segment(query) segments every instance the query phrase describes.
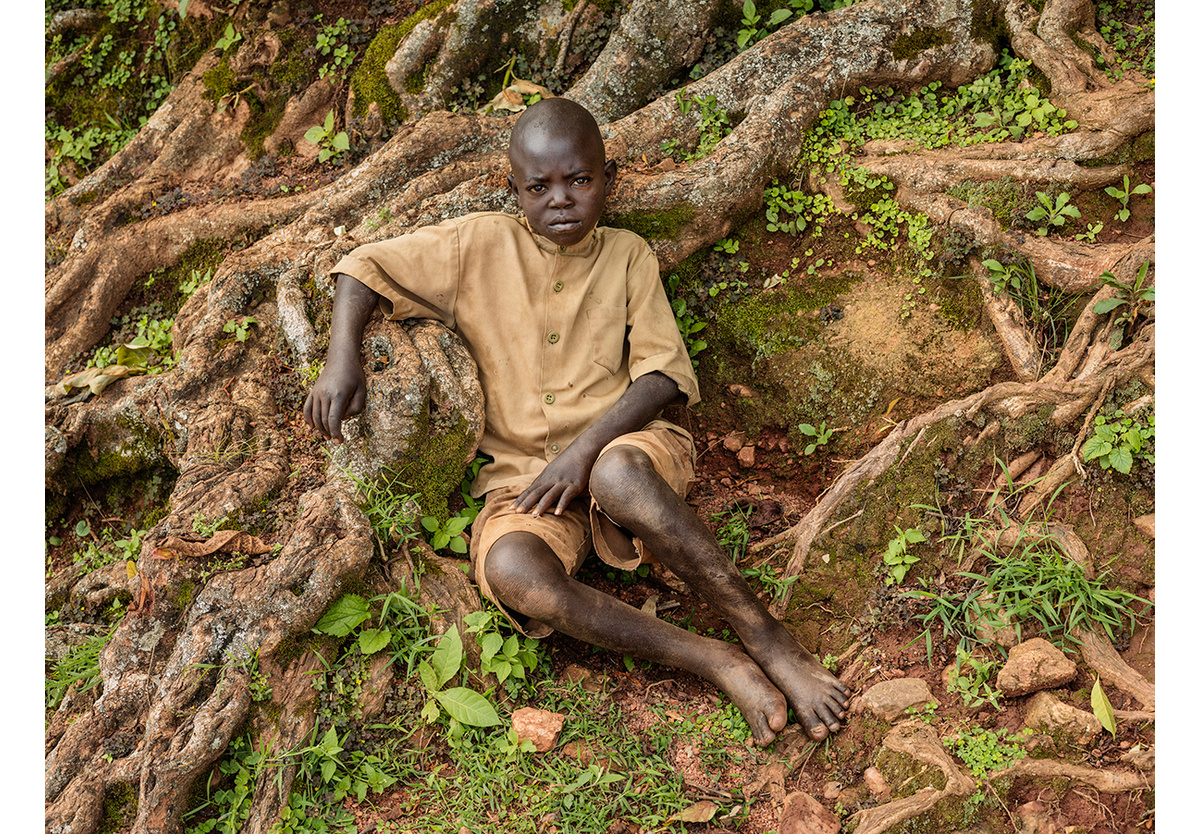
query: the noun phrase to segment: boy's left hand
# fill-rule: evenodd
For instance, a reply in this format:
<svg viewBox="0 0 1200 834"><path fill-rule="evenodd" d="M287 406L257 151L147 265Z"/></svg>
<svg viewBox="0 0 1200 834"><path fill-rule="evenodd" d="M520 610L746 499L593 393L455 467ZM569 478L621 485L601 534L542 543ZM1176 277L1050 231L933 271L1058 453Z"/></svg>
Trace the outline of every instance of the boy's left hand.
<svg viewBox="0 0 1200 834"><path fill-rule="evenodd" d="M519 512L530 512L534 517L539 516L553 508L554 515L561 515L571 501L586 490L595 456L589 453L577 442L572 444L545 467L533 483L514 500L512 507Z"/></svg>

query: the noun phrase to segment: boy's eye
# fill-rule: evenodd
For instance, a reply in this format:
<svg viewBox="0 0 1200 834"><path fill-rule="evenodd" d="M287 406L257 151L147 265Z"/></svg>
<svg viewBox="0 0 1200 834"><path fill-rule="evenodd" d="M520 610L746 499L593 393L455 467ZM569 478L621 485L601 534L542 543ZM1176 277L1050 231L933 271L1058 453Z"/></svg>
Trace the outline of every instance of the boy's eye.
<svg viewBox="0 0 1200 834"><path fill-rule="evenodd" d="M584 185L590 182L592 178L584 176L582 176L575 179L574 183L578 185Z"/></svg>
<svg viewBox="0 0 1200 834"><path fill-rule="evenodd" d="M539 194L545 190L545 185L533 185L528 188L529 193Z"/></svg>

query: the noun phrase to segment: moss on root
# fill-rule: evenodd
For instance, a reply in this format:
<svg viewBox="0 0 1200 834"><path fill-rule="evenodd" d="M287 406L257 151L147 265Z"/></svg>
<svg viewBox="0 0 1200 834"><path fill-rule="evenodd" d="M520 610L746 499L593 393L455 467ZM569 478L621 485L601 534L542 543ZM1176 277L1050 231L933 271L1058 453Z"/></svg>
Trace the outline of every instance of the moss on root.
<svg viewBox="0 0 1200 834"><path fill-rule="evenodd" d="M387 63L395 53L399 45L419 22L436 17L450 5L451 0L433 0L399 23L383 27L369 45L359 66L351 76L351 85L355 101L354 116L363 117L372 103L378 104L385 123L398 125L408 118L408 112L389 82L385 69ZM410 92L419 92L424 86L423 76L415 90L410 88L417 82L410 79L405 83Z"/></svg>
<svg viewBox="0 0 1200 834"><path fill-rule="evenodd" d="M893 57L897 60L906 60L914 57L926 50L952 43L952 39L948 31L944 28L922 28L910 33L898 35L893 45Z"/></svg>
<svg viewBox="0 0 1200 834"><path fill-rule="evenodd" d="M607 226L629 230L648 240L667 239L676 238L684 228L692 222L695 216L695 208L688 205L679 205L660 211L636 209L622 214L606 214L601 222Z"/></svg>

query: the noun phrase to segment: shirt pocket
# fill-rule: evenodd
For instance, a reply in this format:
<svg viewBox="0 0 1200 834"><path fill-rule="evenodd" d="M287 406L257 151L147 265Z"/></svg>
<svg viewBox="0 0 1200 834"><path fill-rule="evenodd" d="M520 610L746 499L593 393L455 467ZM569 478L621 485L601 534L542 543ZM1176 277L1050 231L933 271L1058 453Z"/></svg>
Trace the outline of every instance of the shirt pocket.
<svg viewBox="0 0 1200 834"><path fill-rule="evenodd" d="M594 307L586 310L592 344L592 360L610 373L616 373L621 366L625 348L625 334L626 312L624 308L602 307Z"/></svg>

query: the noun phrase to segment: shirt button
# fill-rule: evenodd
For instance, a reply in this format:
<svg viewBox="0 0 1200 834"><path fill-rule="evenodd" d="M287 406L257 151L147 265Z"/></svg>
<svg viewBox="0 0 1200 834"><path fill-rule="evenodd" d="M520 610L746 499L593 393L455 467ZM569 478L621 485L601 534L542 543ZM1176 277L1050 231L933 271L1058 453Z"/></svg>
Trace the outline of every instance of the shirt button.
<svg viewBox="0 0 1200 834"><path fill-rule="evenodd" d="M567 249L568 248L564 245L560 245L558 248L558 252L560 253L564 253Z"/></svg>
<svg viewBox="0 0 1200 834"><path fill-rule="evenodd" d="M553 453L558 453L560 448L558 444L552 444L550 447L550 451Z"/></svg>
<svg viewBox="0 0 1200 834"><path fill-rule="evenodd" d="M559 340L559 334L555 332L551 332L547 337L549 343L556 344Z"/></svg>
<svg viewBox="0 0 1200 834"><path fill-rule="evenodd" d="M553 404L555 400L555 395L552 393L546 393L543 398L544 402L547 404Z"/></svg>
<svg viewBox="0 0 1200 834"><path fill-rule="evenodd" d="M555 293L561 292L564 286L562 281L556 281L553 285L553 289Z"/></svg>

